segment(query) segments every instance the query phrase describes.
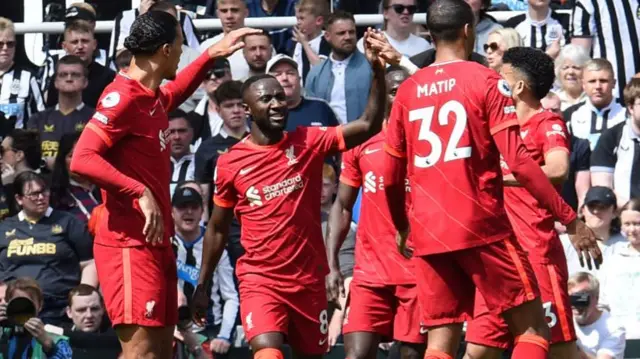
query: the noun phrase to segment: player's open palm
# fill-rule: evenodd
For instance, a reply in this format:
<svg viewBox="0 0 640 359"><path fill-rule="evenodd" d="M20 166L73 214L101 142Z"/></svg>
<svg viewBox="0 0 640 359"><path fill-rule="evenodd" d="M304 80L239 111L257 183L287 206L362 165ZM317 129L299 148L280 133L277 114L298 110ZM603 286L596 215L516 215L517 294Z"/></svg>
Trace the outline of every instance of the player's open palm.
<svg viewBox="0 0 640 359"><path fill-rule="evenodd" d="M602 262L602 254L599 247L597 238L594 232L583 222L579 220L575 220L574 222L567 226L567 232L573 245L577 252L581 266L585 268L585 262L588 269L592 270L592 262L596 269L599 268Z"/></svg>
<svg viewBox="0 0 640 359"><path fill-rule="evenodd" d="M375 31L371 31L366 39L368 44L375 53L376 51L379 55L386 63L396 65L400 63L403 54L400 53L390 44L385 35L380 32Z"/></svg>
<svg viewBox="0 0 640 359"><path fill-rule="evenodd" d="M220 41L209 47L208 52L209 56L212 58L226 57L232 54L236 51L242 49L245 45L243 40L245 36L253 34L261 33L262 30L245 27L238 29L234 30L226 34Z"/></svg>
<svg viewBox="0 0 640 359"><path fill-rule="evenodd" d="M378 51L371 46L369 39L377 30L372 29L368 28L364 36L363 47L364 45L364 52L365 56L371 65L375 69L385 69L386 64L382 57L380 56Z"/></svg>
<svg viewBox="0 0 640 359"><path fill-rule="evenodd" d="M342 275L339 270L332 269L326 278L326 286L327 296L329 301L334 303L339 309L342 309L340 303L340 298L346 297L345 296L344 279Z"/></svg>
<svg viewBox="0 0 640 359"><path fill-rule="evenodd" d="M151 191L147 187L139 201L139 206L145 218L145 224L143 230L143 234L146 238L147 243L154 245L162 243L164 236L164 225L162 213Z"/></svg>

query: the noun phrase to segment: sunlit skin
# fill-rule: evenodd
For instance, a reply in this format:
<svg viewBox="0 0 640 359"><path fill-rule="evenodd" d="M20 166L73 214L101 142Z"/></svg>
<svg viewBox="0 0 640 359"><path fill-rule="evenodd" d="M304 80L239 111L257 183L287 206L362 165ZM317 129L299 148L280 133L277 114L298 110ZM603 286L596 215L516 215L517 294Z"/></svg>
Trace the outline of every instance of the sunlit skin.
<svg viewBox="0 0 640 359"><path fill-rule="evenodd" d="M220 116L223 120L225 125L230 128L234 130L241 129L246 125L245 115L242 100L238 99L231 99L220 102L222 103L217 106L217 111Z"/></svg>
<svg viewBox="0 0 640 359"><path fill-rule="evenodd" d="M583 70L583 79L582 79L584 91L596 108L603 108L609 105L613 99L613 90L615 83L612 72L605 70Z"/></svg>
<svg viewBox="0 0 640 359"><path fill-rule="evenodd" d="M299 103L301 92L301 88L300 79L297 68L293 67L289 62L281 61L271 68L269 74L275 77L283 88L288 100L290 108L295 106Z"/></svg>
<svg viewBox="0 0 640 359"><path fill-rule="evenodd" d="M73 322L76 330L89 333L98 332L102 323L102 319L104 315L104 309L101 302L99 294L96 292L91 293L93 294L83 296L77 295L72 298L72 302L70 307L67 307L67 315Z"/></svg>
<svg viewBox="0 0 640 359"><path fill-rule="evenodd" d="M406 8L401 14L397 14L395 10L390 6L394 5L415 6L417 1L413 0L392 0L389 5L388 9L383 10L383 15L387 22L387 26L401 31L404 30L410 30L413 26L413 14L412 16Z"/></svg>
<svg viewBox="0 0 640 359"><path fill-rule="evenodd" d="M86 64L90 64L93 60L94 53L97 47L97 43L93 34L89 32L73 31L69 31L64 34L63 48L67 54L80 57Z"/></svg>
<svg viewBox="0 0 640 359"><path fill-rule="evenodd" d="M325 38L331 45L333 54L336 60L343 60L352 54L356 47L357 40L356 35L356 27L353 21L346 19L342 19L336 21L330 25L325 33Z"/></svg>
<svg viewBox="0 0 640 359"><path fill-rule="evenodd" d="M286 127L288 111L285 91L275 78L266 78L256 82L251 85L251 89L244 94L245 112L248 116L251 116L254 123L260 131L257 133L252 126L252 140L259 141L258 144L269 139L277 142L282 138L283 132Z"/></svg>
<svg viewBox="0 0 640 359"><path fill-rule="evenodd" d="M319 16L314 15L308 11L296 11L296 27L302 34L306 35L308 40L311 40L310 36L315 35L316 29L322 26L323 19Z"/></svg>
<svg viewBox="0 0 640 359"><path fill-rule="evenodd" d="M169 121L168 131L169 133L169 138L171 145L171 156L175 159L179 159L190 153L190 145L193 139L193 129L189 125L188 120L184 118L174 118Z"/></svg>
<svg viewBox="0 0 640 359"><path fill-rule="evenodd" d="M79 64L59 64L56 73L54 84L55 88L61 93L75 93L80 92L86 88L88 84L88 81L85 75L83 66Z"/></svg>
<svg viewBox="0 0 640 359"><path fill-rule="evenodd" d="M388 92L387 93L387 99L388 97L387 106L387 119L389 115L399 87L409 76L407 72L398 70L399 71L393 71L388 73L385 77Z"/></svg>
<svg viewBox="0 0 640 359"><path fill-rule="evenodd" d="M609 230L611 222L615 217L615 210L614 206L608 206L604 204L598 202L594 202L587 205L583 206L582 213L584 216L585 222L589 228L591 228L595 230L603 228Z"/></svg>
<svg viewBox="0 0 640 359"><path fill-rule="evenodd" d="M486 52L486 56L489 67L497 71L499 70L502 63L502 59L503 55L506 50L502 37L502 36L496 33L492 33L488 38L486 44L489 45L496 43L499 47L494 51L490 45Z"/></svg>
<svg viewBox="0 0 640 359"><path fill-rule="evenodd" d="M635 251L640 251L640 211L629 210L625 210L621 212L621 228L631 246L637 250Z"/></svg>
<svg viewBox="0 0 640 359"><path fill-rule="evenodd" d="M172 211L172 216L174 220L177 231L181 233L194 233L200 231L200 220L202 216L203 209L202 204L191 203L178 207L173 206Z"/></svg>
<svg viewBox="0 0 640 359"><path fill-rule="evenodd" d="M597 320L601 314L597 307L598 303L598 298L599 296L595 293L590 293L590 299L589 306L579 309L572 307L573 316L575 320L578 325L587 325L591 324ZM590 292L589 283L588 281L583 281L585 282L578 283L568 288L569 295L572 295L580 293Z"/></svg>
<svg viewBox="0 0 640 359"><path fill-rule="evenodd" d="M252 71L264 73L266 66L266 64L271 57L272 51L271 42L268 36L260 34L256 35L246 36L244 40L245 41L244 56Z"/></svg>
<svg viewBox="0 0 640 359"><path fill-rule="evenodd" d="M23 195L17 194L15 195L16 201L21 207L28 218L37 219L41 218L45 213L49 206L50 194L50 190L34 180L25 184L23 188Z"/></svg>
<svg viewBox="0 0 640 359"><path fill-rule="evenodd" d="M10 30L0 31L0 73L2 73L9 69L13 65L15 54L15 50L16 42L15 33Z"/></svg>
<svg viewBox="0 0 640 359"><path fill-rule="evenodd" d="M245 3L240 0L221 0L223 1L218 1L216 11L217 17L221 20L224 34L240 28L244 26L244 20L248 15L248 10Z"/></svg>

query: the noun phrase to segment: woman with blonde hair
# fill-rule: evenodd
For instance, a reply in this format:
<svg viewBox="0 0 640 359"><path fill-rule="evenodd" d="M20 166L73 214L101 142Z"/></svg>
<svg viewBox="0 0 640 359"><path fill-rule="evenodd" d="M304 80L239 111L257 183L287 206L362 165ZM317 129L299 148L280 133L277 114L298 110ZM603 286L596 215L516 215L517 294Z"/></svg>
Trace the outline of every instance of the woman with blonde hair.
<svg viewBox="0 0 640 359"><path fill-rule="evenodd" d="M563 47L555 61L555 71L557 84L559 88L555 93L560 97L561 103L561 110L564 111L565 109L586 99L586 95L583 90L582 81L582 73L584 65L590 60L590 56L584 48L577 45L569 44Z"/></svg>
<svg viewBox="0 0 640 359"><path fill-rule="evenodd" d="M504 52L513 47L523 46L523 42L518 32L512 28L499 28L490 32L486 42L483 47L486 54L487 61L490 68L496 71L499 71L502 64L502 59Z"/></svg>

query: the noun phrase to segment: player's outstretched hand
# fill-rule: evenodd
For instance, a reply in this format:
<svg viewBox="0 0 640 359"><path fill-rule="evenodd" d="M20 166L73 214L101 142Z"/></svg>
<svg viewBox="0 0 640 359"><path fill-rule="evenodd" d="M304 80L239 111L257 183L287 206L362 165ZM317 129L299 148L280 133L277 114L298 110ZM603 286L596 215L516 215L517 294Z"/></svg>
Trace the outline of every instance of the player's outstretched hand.
<svg viewBox="0 0 640 359"><path fill-rule="evenodd" d="M384 70L386 68L386 64L382 57L381 57L376 49L372 48L369 43L369 39L377 30L371 29L373 28L368 28L364 35L364 52L365 56L371 65L375 69L380 69Z"/></svg>
<svg viewBox="0 0 640 359"><path fill-rule="evenodd" d="M373 51L378 53L378 55L388 64L397 65L401 62L402 54L395 49L389 42L385 35L378 31L371 31L366 39L366 42Z"/></svg>
<svg viewBox="0 0 640 359"><path fill-rule="evenodd" d="M409 259L412 257L413 253L413 249L406 246L406 243L409 237L410 232L410 228L406 230L401 232L398 232L396 236L396 240L397 248L400 254L404 256L405 258Z"/></svg>
<svg viewBox="0 0 640 359"><path fill-rule="evenodd" d="M145 224L143 230L143 234L146 238L147 243L154 245L162 243L164 236L164 225L162 213L153 195L147 187L139 201L139 206L145 218Z"/></svg>
<svg viewBox="0 0 640 359"><path fill-rule="evenodd" d="M198 284L193 295L191 305L191 309L192 317L193 321L197 326L204 327L206 323L206 315L209 303L209 298L205 288L202 284Z"/></svg>
<svg viewBox="0 0 640 359"><path fill-rule="evenodd" d="M263 30L245 27L238 29L234 30L225 35L220 41L209 47L208 52L210 58L226 57L233 54L236 51L242 49L245 45L243 40L245 36L253 34L261 33Z"/></svg>
<svg viewBox="0 0 640 359"><path fill-rule="evenodd" d="M332 269L326 278L326 286L327 296L329 301L334 303L338 307L336 308L342 309L340 303L340 298L344 298L345 296L344 279L342 275L339 270Z"/></svg>
<svg viewBox="0 0 640 359"><path fill-rule="evenodd" d="M598 269L602 263L602 256L595 233L581 221L576 219L567 226L567 232L573 245L577 252L581 266L585 268L585 262L588 269L592 270L592 262L596 269Z"/></svg>

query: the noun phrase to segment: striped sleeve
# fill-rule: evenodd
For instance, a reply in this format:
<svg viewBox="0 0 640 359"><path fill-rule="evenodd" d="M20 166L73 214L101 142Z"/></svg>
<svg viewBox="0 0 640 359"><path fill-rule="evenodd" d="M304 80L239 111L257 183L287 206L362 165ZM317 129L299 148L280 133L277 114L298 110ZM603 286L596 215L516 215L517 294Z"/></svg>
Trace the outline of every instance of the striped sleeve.
<svg viewBox="0 0 640 359"><path fill-rule="evenodd" d="M592 12L591 5L585 6L585 1L578 1L575 6L573 10L572 20L571 27L571 37L578 37L576 38L585 37L593 37L596 33L596 27L595 20L591 13Z"/></svg>
<svg viewBox="0 0 640 359"><path fill-rule="evenodd" d="M184 37L184 44L191 48L199 51L200 43L199 39L199 35L195 27L192 19L187 13L181 12L179 16L180 16L180 21Z"/></svg>
<svg viewBox="0 0 640 359"><path fill-rule="evenodd" d="M45 110L44 100L42 94L40 87L36 79L35 75L32 75L29 81L29 97L28 102L26 108L27 110L24 117L23 121L23 125L25 128L27 123L29 118L37 113Z"/></svg>

